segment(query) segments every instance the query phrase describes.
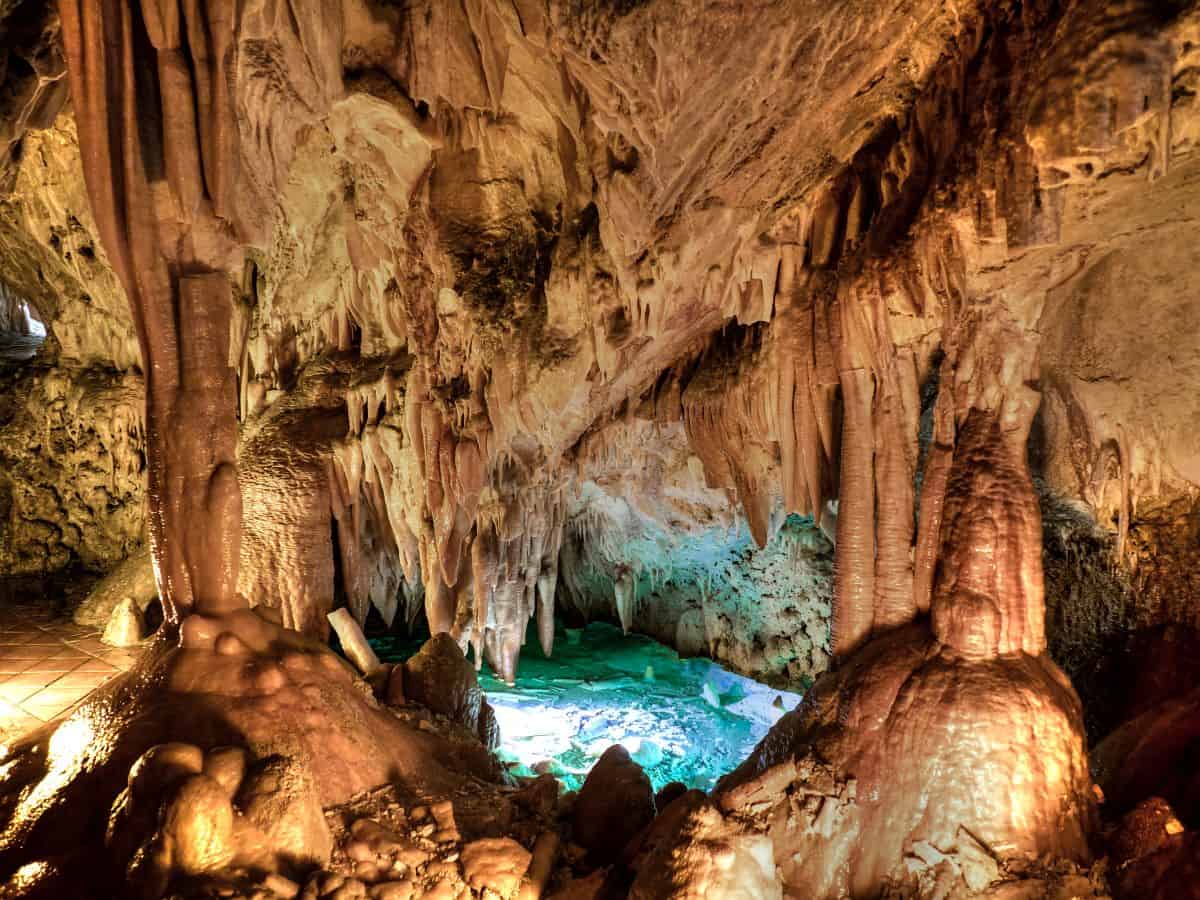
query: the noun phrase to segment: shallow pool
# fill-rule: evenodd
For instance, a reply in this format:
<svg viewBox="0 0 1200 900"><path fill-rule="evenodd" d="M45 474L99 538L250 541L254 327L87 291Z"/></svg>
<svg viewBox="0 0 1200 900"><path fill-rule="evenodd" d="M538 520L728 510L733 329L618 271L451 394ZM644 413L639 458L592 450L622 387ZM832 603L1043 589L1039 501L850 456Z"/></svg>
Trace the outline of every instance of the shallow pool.
<svg viewBox="0 0 1200 900"><path fill-rule="evenodd" d="M800 694L773 689L728 671L706 659L681 659L674 651L644 636L623 634L618 627L595 622L581 630L558 629L552 658L546 659L533 635L522 651L516 686L506 686L485 665L479 681L495 711L501 728L501 757L512 763L517 774L551 771L570 788L578 788L594 762L607 747L620 742L643 766L657 789L674 780L705 791L743 760L776 720L800 701ZM386 638L371 639L382 659L397 661L413 654L419 645Z"/></svg>

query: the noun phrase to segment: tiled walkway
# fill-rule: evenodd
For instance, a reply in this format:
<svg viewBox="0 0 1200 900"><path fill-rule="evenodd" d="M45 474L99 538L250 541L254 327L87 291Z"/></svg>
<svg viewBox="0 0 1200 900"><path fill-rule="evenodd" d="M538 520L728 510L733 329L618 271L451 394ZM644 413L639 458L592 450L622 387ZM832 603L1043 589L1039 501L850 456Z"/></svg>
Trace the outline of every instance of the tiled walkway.
<svg viewBox="0 0 1200 900"><path fill-rule="evenodd" d="M14 609L0 607L0 744L7 744L25 732L68 711L90 692L114 675L131 665L135 657L131 652L110 647L100 642L100 633L44 611L22 606Z"/></svg>

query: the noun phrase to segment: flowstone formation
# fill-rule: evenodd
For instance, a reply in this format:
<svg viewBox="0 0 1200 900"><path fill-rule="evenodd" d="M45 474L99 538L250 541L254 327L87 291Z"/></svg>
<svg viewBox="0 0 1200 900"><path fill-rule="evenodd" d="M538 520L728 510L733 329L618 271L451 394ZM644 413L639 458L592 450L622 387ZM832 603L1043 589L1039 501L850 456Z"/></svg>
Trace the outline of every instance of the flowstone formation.
<svg viewBox="0 0 1200 900"><path fill-rule="evenodd" d="M1196 861L1195 698L1150 664L1191 645L1196 524L1194 280L1200 187L1200 11L1189 1L933 2L435 0L29 0L1 4L0 314L11 324L19 297L49 332L36 356L7 368L0 414L0 571L39 575L77 565L113 572L75 615L93 624L159 601L163 622L138 665L63 718L13 744L0 763L0 876L13 896L741 897L1188 896ZM496 761L497 721L473 674L485 664L515 693L527 634L553 655L557 624L603 619L808 694L711 793L651 785L632 748L607 750L574 797L548 777L517 779ZM399 630L422 621L434 637L413 661L381 667L356 625ZM1110 690L1123 658L1139 660L1137 690ZM331 612L340 644L363 677L327 648ZM1083 702L1047 648L1081 681Z"/></svg>

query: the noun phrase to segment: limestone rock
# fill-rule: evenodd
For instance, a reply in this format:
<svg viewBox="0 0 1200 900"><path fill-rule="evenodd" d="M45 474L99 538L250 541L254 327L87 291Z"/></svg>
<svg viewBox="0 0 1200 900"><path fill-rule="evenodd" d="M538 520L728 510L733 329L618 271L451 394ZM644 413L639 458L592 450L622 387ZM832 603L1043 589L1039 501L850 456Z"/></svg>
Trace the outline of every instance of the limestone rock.
<svg viewBox="0 0 1200 900"><path fill-rule="evenodd" d="M648 900L659 897L725 897L747 899L782 900L783 890L776 873L774 854L765 835L748 833L739 826L726 821L700 792L691 792L651 827L643 843L637 862L637 876L629 893L631 900Z"/></svg>
<svg viewBox="0 0 1200 900"><path fill-rule="evenodd" d="M655 794L655 804L656 810L660 813L668 807L673 801L687 793L688 789L684 783L675 781L665 785Z"/></svg>
<svg viewBox="0 0 1200 900"><path fill-rule="evenodd" d="M624 848L655 817L654 796L650 781L642 769L622 746L615 745L604 752L589 773L576 799L573 814L574 840L592 853L597 860L608 862L615 860Z"/></svg>
<svg viewBox="0 0 1200 900"><path fill-rule="evenodd" d="M6 375L0 395L0 575L109 569L151 536L171 630L138 669L0 766L3 864L56 863L83 840L66 801L103 806L124 789L140 844L113 854L153 893L165 876L228 869L230 786L269 757L293 759L324 806L397 778L443 800L473 766L462 747L380 705L320 643L336 597L361 627L373 609L390 626L424 620L437 637L395 677L395 687L493 745L495 724L460 646L514 684L529 622L552 653L555 608L578 621L604 617L765 678L817 684L710 801L685 793L636 847L635 895L876 896L887 884L933 895L1029 893L1003 881L1017 856L1086 862L1093 814L1078 698L1046 652L1042 522L1032 479L1092 516L1126 624L1198 623L1197 250L1200 24L1195 3L906 0L902 3L500 2L0 2L0 275L51 330L34 361ZM1197 697L1156 685L1096 754L1115 811L1161 794L1190 822L1196 779L1175 773L1195 753ZM655 812L648 783L626 756L597 767L577 802L576 832L614 859ZM384 878L375 859L313 892L461 894L454 851L419 846L425 881ZM1150 893L1184 892L1196 855L1188 833L1136 861ZM1066 589L1050 629L1101 615L1090 635L1103 648L1115 606ZM264 775L260 835L277 815L290 774ZM174 748L152 756L120 787L149 739ZM207 755L244 741L248 757Z"/></svg>
<svg viewBox="0 0 1200 900"><path fill-rule="evenodd" d="M902 864L906 854L919 861L920 871L933 870L962 843L964 864L953 861L950 880L968 879L975 890L995 877L996 846L1003 845L1007 855L1047 853L1086 863L1094 813L1078 701L1057 670L1043 658L1002 658L982 663L964 663L941 650L918 625L871 643L811 689L802 705L780 720L747 761L717 785L718 804L763 823L774 843L784 885L808 884L814 896L835 896L857 885L908 878ZM927 765L958 786L920 816L906 811L922 801ZM991 791L984 785L1026 776L1031 771L1042 772L1048 783L1014 801L1014 793ZM987 709L967 733L957 728L955 714L934 698L951 689L959 699L953 709ZM1025 827L1006 831L1013 801L1020 804ZM1020 742L1018 735L1055 735L1054 741ZM782 773L792 781L788 790L772 783ZM894 706L901 684L907 701ZM937 855L920 858L921 847ZM1055 764L1033 766L1032 758ZM838 768L852 758L854 767Z"/></svg>
<svg viewBox="0 0 1200 900"><path fill-rule="evenodd" d="M102 637L103 642L112 646L125 648L137 646L143 639L145 631L145 624L142 612L134 598L126 597L120 601L113 607Z"/></svg>
<svg viewBox="0 0 1200 900"><path fill-rule="evenodd" d="M405 662L403 680L404 692L407 699L446 716L474 733L479 734L484 697L473 669L466 659L456 641L444 632L429 639L415 655Z"/></svg>
<svg viewBox="0 0 1200 900"><path fill-rule="evenodd" d="M332 840L319 799L319 794L307 769L291 758L273 757L257 763L246 775L235 799L237 807L249 822L262 832L274 853L289 860L289 865L301 870L322 864L328 859L332 848Z"/></svg>
<svg viewBox="0 0 1200 900"><path fill-rule="evenodd" d="M490 890L506 900L515 900L521 882L529 868L532 858L528 850L510 838L493 838L474 841L464 846L462 853L462 864L465 878L468 884L477 890Z"/></svg>
<svg viewBox="0 0 1200 900"><path fill-rule="evenodd" d="M98 582L76 609L73 615L75 623L100 628L109 621L116 606L127 598L132 598L143 615L147 608L158 596L149 550L143 549L133 553Z"/></svg>

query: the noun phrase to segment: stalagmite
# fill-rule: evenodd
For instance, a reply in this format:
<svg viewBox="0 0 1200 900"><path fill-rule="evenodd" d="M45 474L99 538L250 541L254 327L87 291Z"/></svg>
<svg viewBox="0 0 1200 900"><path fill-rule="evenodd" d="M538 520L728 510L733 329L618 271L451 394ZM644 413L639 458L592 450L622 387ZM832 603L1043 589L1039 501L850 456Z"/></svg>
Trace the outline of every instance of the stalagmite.
<svg viewBox="0 0 1200 900"><path fill-rule="evenodd" d="M228 362L230 340L232 187L239 159L229 71L234 27L232 11L220 3L193 5L185 12L160 9L156 2L126 4L66 2L60 10L90 197L107 253L129 297L146 371L150 539L167 620L177 623L191 608L220 613L246 604L236 593L242 504L235 469L237 383ZM154 198L157 183L169 189L181 218L165 215ZM157 73L140 58L132 34L145 35L158 65Z"/></svg>
<svg viewBox="0 0 1200 900"><path fill-rule="evenodd" d="M137 646L144 636L145 628L142 612L134 599L127 597L120 601L113 609L102 636L103 642L111 646L124 648Z"/></svg>
<svg viewBox="0 0 1200 900"><path fill-rule="evenodd" d="M1040 535L1042 523L1024 459L1026 440L1038 399L1036 393L1016 391L1001 414L972 409L957 434L954 465L947 481L939 574L933 593L932 618L933 631L942 643L969 660L1021 653L1035 658L1045 650L1044 608Z"/></svg>
<svg viewBox="0 0 1200 900"><path fill-rule="evenodd" d="M330 613L327 617L337 636L347 657L364 676L371 676L381 668L381 662L366 638L361 628L347 609L343 608Z"/></svg>
<svg viewBox="0 0 1200 900"><path fill-rule="evenodd" d="M875 417L875 474L877 511L874 615L872 630L877 631L907 624L916 616L913 568L914 511L914 482L916 466L919 404L914 362L911 354L902 354L884 378Z"/></svg>

